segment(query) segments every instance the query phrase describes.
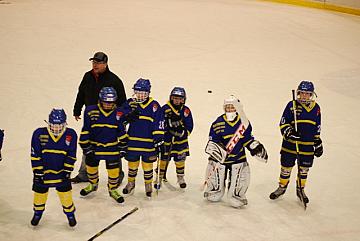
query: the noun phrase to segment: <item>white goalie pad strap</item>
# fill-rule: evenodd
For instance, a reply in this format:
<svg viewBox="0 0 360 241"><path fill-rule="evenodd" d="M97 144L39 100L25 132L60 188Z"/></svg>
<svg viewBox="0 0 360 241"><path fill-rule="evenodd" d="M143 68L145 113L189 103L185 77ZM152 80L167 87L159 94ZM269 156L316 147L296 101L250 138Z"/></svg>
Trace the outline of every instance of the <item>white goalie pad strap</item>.
<svg viewBox="0 0 360 241"><path fill-rule="evenodd" d="M214 162L216 161L209 160L209 161L206 172L206 178L207 182L206 183L206 189L204 193L204 197L209 201L211 201L215 202L220 201L224 194L225 190L225 166L220 164L219 162Z"/></svg>
<svg viewBox="0 0 360 241"><path fill-rule="evenodd" d="M237 207L239 207L245 205L245 201L247 203L245 194L246 194L248 188L250 183L250 170L249 166L247 162L242 162L244 163L233 164L231 168L231 181L228 193L228 197L230 202L232 206Z"/></svg>
<svg viewBox="0 0 360 241"><path fill-rule="evenodd" d="M206 146L205 151L208 154L214 159L220 163L224 163L225 160L227 156L227 153L225 149L223 148L218 144L210 140L209 140Z"/></svg>

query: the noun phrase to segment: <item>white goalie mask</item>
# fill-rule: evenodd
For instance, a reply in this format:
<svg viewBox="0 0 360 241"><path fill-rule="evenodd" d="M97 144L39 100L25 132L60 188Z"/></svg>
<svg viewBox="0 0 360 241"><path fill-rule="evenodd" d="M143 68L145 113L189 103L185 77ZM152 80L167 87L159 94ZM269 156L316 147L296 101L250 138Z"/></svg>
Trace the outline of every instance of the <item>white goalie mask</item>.
<svg viewBox="0 0 360 241"><path fill-rule="evenodd" d="M233 95L230 95L229 97L224 100L223 108L227 119L229 121L233 121L236 117L239 112L242 108L242 104L241 104L240 100Z"/></svg>

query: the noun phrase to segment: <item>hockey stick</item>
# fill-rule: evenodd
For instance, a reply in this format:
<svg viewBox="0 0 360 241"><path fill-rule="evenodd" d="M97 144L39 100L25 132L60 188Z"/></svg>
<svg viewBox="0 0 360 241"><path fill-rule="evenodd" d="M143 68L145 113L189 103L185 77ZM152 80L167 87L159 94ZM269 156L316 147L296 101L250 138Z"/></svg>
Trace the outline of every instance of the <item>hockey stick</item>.
<svg viewBox="0 0 360 241"><path fill-rule="evenodd" d="M171 157L171 153L173 145L174 139L174 135L171 140L171 141L168 154L168 159L167 157L164 173L162 178L162 182L164 180L167 180L166 175L169 164Z"/></svg>
<svg viewBox="0 0 360 241"><path fill-rule="evenodd" d="M120 222L133 213L138 210L138 207L136 207L130 211L126 214L111 224L109 225L105 228L93 236L89 239L87 240L90 241L91 241L103 234L103 233L111 228Z"/></svg>
<svg viewBox="0 0 360 241"><path fill-rule="evenodd" d="M307 206L306 202L304 200L304 193L303 188L301 184L300 164L299 161L299 150L298 143L299 142L295 141L296 148L296 152L298 165L298 174L297 172L298 178L298 186L300 190L301 201L304 207L304 210L306 210ZM292 101L294 117L294 123L296 133L298 129L297 123L297 119L296 110L297 110L295 96L295 90L292 90Z"/></svg>

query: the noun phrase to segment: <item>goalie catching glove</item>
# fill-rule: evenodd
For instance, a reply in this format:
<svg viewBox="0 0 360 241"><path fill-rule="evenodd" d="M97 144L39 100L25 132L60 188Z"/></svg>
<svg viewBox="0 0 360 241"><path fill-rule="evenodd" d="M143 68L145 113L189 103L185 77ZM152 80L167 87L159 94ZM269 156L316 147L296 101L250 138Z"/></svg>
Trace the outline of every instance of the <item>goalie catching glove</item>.
<svg viewBox="0 0 360 241"><path fill-rule="evenodd" d="M262 161L266 163L268 159L268 155L266 150L264 146L258 141L256 140L254 140L247 146L249 151L250 151L251 155L256 157L259 161Z"/></svg>

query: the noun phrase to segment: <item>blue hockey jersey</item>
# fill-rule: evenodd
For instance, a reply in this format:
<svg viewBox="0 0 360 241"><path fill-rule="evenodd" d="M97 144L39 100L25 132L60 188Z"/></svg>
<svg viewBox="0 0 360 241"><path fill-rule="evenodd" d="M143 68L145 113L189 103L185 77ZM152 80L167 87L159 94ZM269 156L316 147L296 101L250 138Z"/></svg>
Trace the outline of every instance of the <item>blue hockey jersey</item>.
<svg viewBox="0 0 360 241"><path fill-rule="evenodd" d="M169 100L162 108L162 110L165 116L165 126L166 130L164 138L165 146L165 152L163 158L165 160L169 159L169 155L170 147L171 145L171 150L170 157L180 156L178 155L188 156L190 155L189 148L188 137L191 133L193 129L193 119L192 114L190 110L187 106L183 105L180 110L176 110ZM180 137L172 135L169 131L170 128L168 124L169 123L168 119L169 119L171 115L175 115L181 117L181 123L186 132L184 136Z"/></svg>
<svg viewBox="0 0 360 241"><path fill-rule="evenodd" d="M157 101L150 97L149 100L144 103L137 104L135 111L139 112L139 118L135 121L130 123L127 133L128 133L128 155L137 155L146 157L155 156L157 155L157 150L155 150L154 143L155 142L163 140L164 136L164 116L161 107ZM127 100L127 104L130 105L131 102L133 106L134 101L132 98Z"/></svg>
<svg viewBox="0 0 360 241"><path fill-rule="evenodd" d="M308 106L307 106L296 101L296 107L297 121L298 131L300 134L301 138L298 142L299 154L305 157L307 156L313 158L314 152L314 141L316 138L320 138L321 124L321 114L320 107L317 103L313 102ZM281 134L284 135L284 131L286 127L291 126L294 128L294 119L293 104L291 100L285 108L279 125L280 127ZM281 153L287 153L296 154L296 146L295 141L283 138L282 144Z"/></svg>
<svg viewBox="0 0 360 241"><path fill-rule="evenodd" d="M215 122L212 123L210 130L209 139L225 147L230 140L234 135L236 131L241 123L241 119L238 114L235 120L231 122L226 119L226 115L224 114L217 118ZM245 148L255 139L252 135L252 127L250 121L248 126L242 137L235 146L233 150L227 156L224 163L227 164L232 164L244 162L247 160L246 157Z"/></svg>
<svg viewBox="0 0 360 241"><path fill-rule="evenodd" d="M31 159L32 169L34 173L43 173L44 175L43 179L46 186L51 187L56 187L64 184L63 180L66 173L72 173L76 159L77 141L77 134L72 128L66 128L62 134L56 137L46 127L42 127L35 130L32 136L31 145Z"/></svg>
<svg viewBox="0 0 360 241"><path fill-rule="evenodd" d="M113 110L109 112L104 111L99 104L97 105L93 105L86 107L84 114L84 124L81 132L79 144L83 149L90 146L94 149L95 153L95 160L119 160L119 153L118 147L119 142L125 141L126 137L127 137L123 123L124 121L124 113L122 108L118 107Z"/></svg>

